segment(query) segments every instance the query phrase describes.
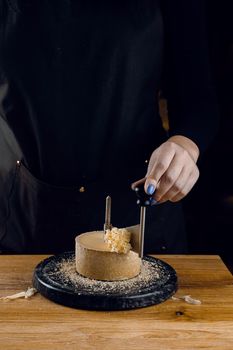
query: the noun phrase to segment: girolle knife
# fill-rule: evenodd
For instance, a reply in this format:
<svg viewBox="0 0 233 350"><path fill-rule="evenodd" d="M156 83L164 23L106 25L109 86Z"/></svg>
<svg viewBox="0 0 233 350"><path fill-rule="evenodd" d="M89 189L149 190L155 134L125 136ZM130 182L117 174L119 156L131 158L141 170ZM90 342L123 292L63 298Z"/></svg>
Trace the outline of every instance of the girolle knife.
<svg viewBox="0 0 233 350"><path fill-rule="evenodd" d="M144 188L144 183L134 188L137 198L137 203L140 207L140 224L126 228L132 233L131 239L132 249L138 252L140 258L143 258L144 248L145 221L146 217L146 207L152 206L154 204L154 200L152 196L145 193ZM105 212L104 235L107 229L112 230L111 217L111 197L107 195L106 200L105 208Z"/></svg>
<svg viewBox="0 0 233 350"><path fill-rule="evenodd" d="M139 232L139 236L138 253L140 258L142 258L144 253L144 244L145 226L146 212L146 208L153 205L155 201L152 195L149 195L145 193L144 188L144 183L141 184L134 188L134 190L138 199L137 198L137 203L140 207L140 219Z"/></svg>

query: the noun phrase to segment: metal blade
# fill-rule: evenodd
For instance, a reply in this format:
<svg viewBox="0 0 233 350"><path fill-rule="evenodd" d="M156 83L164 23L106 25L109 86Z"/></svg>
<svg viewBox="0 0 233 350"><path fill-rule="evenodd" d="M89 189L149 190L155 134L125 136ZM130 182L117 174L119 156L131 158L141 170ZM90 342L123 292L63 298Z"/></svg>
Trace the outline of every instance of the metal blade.
<svg viewBox="0 0 233 350"><path fill-rule="evenodd" d="M140 221L139 238L139 257L141 258L143 257L144 249L144 241L145 223L146 211L146 207L142 206L141 208L140 215Z"/></svg>

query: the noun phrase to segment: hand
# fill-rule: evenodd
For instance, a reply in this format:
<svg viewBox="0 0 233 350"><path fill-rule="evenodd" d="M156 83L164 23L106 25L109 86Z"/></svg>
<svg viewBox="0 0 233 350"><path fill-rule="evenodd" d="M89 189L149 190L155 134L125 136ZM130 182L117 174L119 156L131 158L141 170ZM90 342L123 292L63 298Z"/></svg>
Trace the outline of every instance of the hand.
<svg viewBox="0 0 233 350"><path fill-rule="evenodd" d="M150 159L147 172L146 177L132 184L132 188L134 188L141 183L145 182L144 186L145 192L152 195L154 193L153 197L157 202L162 203L166 201L176 202L180 200L188 194L198 179L199 175L199 171L196 162L199 155L199 151L197 145L189 139L183 136L178 135L170 138L153 152Z"/></svg>

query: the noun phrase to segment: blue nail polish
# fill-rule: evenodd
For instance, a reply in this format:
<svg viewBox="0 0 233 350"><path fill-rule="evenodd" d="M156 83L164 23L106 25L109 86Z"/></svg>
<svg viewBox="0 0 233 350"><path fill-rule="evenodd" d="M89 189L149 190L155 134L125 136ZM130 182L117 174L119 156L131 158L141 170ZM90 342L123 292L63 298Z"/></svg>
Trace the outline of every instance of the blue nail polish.
<svg viewBox="0 0 233 350"><path fill-rule="evenodd" d="M147 194L152 195L154 193L155 189L154 185L150 184L149 184L147 188Z"/></svg>

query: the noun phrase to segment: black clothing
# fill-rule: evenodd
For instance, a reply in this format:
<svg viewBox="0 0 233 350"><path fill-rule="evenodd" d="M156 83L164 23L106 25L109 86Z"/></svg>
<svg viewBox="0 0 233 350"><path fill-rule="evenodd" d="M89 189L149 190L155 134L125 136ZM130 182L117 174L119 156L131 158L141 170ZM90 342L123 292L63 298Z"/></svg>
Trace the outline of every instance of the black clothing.
<svg viewBox="0 0 233 350"><path fill-rule="evenodd" d="M187 136L195 142L200 148L201 156L213 139L217 132L219 124L218 106L216 93L210 69L209 58L209 46L207 41L206 14L205 1L197 0L186 1L184 0L175 1L169 0L164 0L164 19L166 35L167 50L166 54L167 62L166 72L167 76L166 90L169 106L169 117L170 121L171 135L180 134Z"/></svg>
<svg viewBox="0 0 233 350"><path fill-rule="evenodd" d="M72 248L74 235L92 229L100 229L104 218L104 197L110 193L113 198L113 224L117 226L131 225L138 221L138 208L134 205L135 199L130 190L130 183L145 175L145 160L149 158L151 153L165 138L158 115L157 97L161 82L164 34L166 36L167 66L167 90L170 106L172 133L181 134L193 138L202 149L214 133L215 123L214 97L209 76L207 52L204 31L204 12L200 1L163 1L162 12L159 0L143 1L99 1L89 0L81 1L49 0L34 1L0 0L0 93L1 139L2 176L0 206L1 214L0 241L2 248L20 252L25 251L60 250ZM169 242L185 242L182 223L175 233L175 225L179 220L170 221L175 211L181 215L179 205L165 204L151 209L151 235L160 239L169 247ZM150 246L149 234L145 246L155 251L160 242ZM157 214L162 216L161 231L159 235L159 218ZM181 244L172 251L179 252L184 248ZM166 231L171 236L165 243ZM170 223L163 215L166 210ZM78 192L83 185L86 192Z"/></svg>
<svg viewBox="0 0 233 350"><path fill-rule="evenodd" d="M22 150L24 162L37 177L49 183L61 185L75 185L83 175L90 177L103 177L103 169L120 166L129 169L138 166L148 158L152 150L162 141L153 135L161 128L157 114L157 97L162 66L162 46L163 40L162 19L157 0L153 6L153 12L133 13L129 2L105 1L78 1L77 9L69 8L68 2L63 0L56 5L51 1L43 1L20 13L8 9L8 23L12 23L3 33L1 53L1 65L5 79L5 96L2 95L2 105L1 114L13 130ZM58 7L64 3L63 9Z"/></svg>

